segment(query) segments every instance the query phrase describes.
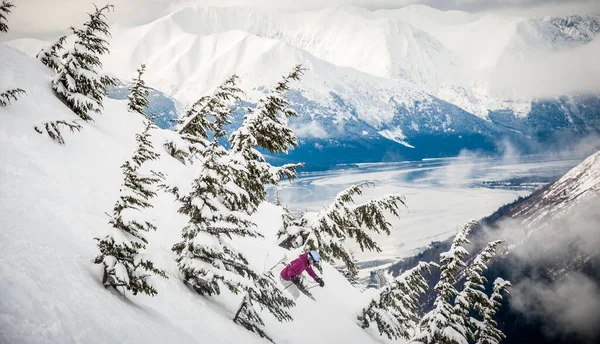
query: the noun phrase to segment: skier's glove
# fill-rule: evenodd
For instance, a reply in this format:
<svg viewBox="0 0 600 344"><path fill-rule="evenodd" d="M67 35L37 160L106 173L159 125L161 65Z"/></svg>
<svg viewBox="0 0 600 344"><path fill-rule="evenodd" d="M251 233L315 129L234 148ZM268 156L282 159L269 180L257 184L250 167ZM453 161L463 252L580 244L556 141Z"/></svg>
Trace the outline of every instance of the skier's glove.
<svg viewBox="0 0 600 344"><path fill-rule="evenodd" d="M318 278L317 277L316 282L318 282L320 287L324 287L324 283L325 284L322 278Z"/></svg>
<svg viewBox="0 0 600 344"><path fill-rule="evenodd" d="M292 276L291 279L294 284L299 284L300 282L300 277L298 276Z"/></svg>

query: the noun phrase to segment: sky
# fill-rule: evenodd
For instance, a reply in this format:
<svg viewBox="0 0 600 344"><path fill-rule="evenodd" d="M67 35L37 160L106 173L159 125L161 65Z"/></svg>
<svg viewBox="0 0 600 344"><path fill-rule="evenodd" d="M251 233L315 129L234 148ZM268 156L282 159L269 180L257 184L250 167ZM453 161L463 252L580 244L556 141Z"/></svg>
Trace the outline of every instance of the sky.
<svg viewBox="0 0 600 344"><path fill-rule="evenodd" d="M341 5L352 5L364 7L371 10L400 8L411 4L422 4L443 10L459 10L469 12L484 12L505 13L509 15L541 16L548 15L587 14L600 15L600 1L592 0L571 1L567 0L304 0L300 1L294 0L113 0L109 2L115 5L116 11L110 16L117 22L126 22L134 24L141 24L164 15L177 8L190 4L195 4L219 6L240 6L277 8L295 10L317 9L327 7ZM66 23L78 22L86 18L85 12L90 10L94 3L103 4L103 1L85 0L12 0L16 6L10 16L10 23L12 32L0 37L0 41L14 38L25 33L53 32L64 31ZM36 25L31 25L32 18L36 21Z"/></svg>

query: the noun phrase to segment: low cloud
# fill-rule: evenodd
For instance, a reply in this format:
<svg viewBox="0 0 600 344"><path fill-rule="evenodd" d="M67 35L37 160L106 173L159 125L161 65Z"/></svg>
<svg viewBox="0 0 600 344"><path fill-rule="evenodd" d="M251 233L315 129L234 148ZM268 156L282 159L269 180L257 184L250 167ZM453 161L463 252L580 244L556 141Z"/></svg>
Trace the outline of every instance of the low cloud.
<svg viewBox="0 0 600 344"><path fill-rule="evenodd" d="M600 196L596 195L586 199L574 201L575 207L562 209L560 216L544 211L537 211L534 221L524 221L520 218L504 220L497 229L487 231L486 241L502 239L511 247L511 259L506 261L509 280L513 282L510 302L513 309L522 313L528 319L541 323L543 329L549 337L574 336L582 340L593 342L600 339L600 288L598 277L591 269L599 264L598 249L600 245ZM551 208L556 212L562 205L555 206ZM538 207L543 204L537 204L533 207Z"/></svg>
<svg viewBox="0 0 600 344"><path fill-rule="evenodd" d="M455 159L449 160L449 163L441 168L432 170L432 172L428 173L426 177L440 182L445 187L455 188L466 187L472 182L472 174L474 173L476 165L475 161L478 161L478 157L475 153L465 149L463 149Z"/></svg>
<svg viewBox="0 0 600 344"><path fill-rule="evenodd" d="M513 288L511 305L516 309L532 317L546 322L545 330L551 337L565 334L576 334L581 337L591 340L598 339L598 326L600 322L600 288L597 283L581 273L573 273L562 280L552 284L548 284L529 279L520 283Z"/></svg>
<svg viewBox="0 0 600 344"><path fill-rule="evenodd" d="M314 138L323 139L329 137L329 135L325 129L321 125L315 121L312 121L307 123L296 124L291 127L295 132L298 137L305 138Z"/></svg>
<svg viewBox="0 0 600 344"><path fill-rule="evenodd" d="M506 61L498 65L491 79L490 90L493 94L510 98L545 98L568 94L587 93L591 92L600 93L600 65L597 61L600 54L600 41L598 39L587 44L564 51L529 55L518 61Z"/></svg>

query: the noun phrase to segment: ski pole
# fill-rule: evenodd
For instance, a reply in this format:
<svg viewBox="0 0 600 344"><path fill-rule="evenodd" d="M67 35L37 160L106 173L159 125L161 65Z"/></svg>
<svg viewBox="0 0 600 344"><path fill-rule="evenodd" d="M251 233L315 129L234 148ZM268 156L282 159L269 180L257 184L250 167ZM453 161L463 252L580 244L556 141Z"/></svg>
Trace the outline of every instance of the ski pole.
<svg viewBox="0 0 600 344"><path fill-rule="evenodd" d="M267 271L270 271L285 260L286 258L285 254L284 257L280 260L272 267Z"/></svg>

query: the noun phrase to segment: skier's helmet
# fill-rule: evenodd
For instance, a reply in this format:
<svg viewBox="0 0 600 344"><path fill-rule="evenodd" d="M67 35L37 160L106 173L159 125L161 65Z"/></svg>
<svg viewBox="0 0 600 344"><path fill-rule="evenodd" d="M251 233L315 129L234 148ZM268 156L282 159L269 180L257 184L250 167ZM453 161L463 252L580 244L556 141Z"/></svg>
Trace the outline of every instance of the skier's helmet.
<svg viewBox="0 0 600 344"><path fill-rule="evenodd" d="M309 251L309 256L308 254L309 259L313 261L315 264L319 264L320 262L320 256L318 252L313 250L314 251Z"/></svg>

